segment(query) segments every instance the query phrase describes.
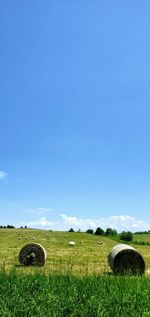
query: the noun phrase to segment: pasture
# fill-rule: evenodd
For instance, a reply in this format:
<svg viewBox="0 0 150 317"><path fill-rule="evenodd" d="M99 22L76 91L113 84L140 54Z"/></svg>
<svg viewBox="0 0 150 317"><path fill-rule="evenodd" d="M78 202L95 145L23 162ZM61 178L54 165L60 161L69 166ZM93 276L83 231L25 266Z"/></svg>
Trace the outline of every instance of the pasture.
<svg viewBox="0 0 150 317"><path fill-rule="evenodd" d="M30 273L36 270L41 272L43 271L48 274L64 274L71 273L77 275L98 274L109 271L107 260L107 254L116 243L112 240L107 238L84 233L58 232L53 232L41 230L27 229L0 229L0 265L4 267L6 271L10 271L13 267L18 272L23 271L26 273ZM20 266L18 260L18 254L23 245L32 242L36 242L41 244L45 248L47 255L46 262L44 268L26 267L25 268ZM69 246L69 241L75 241L75 246ZM103 240L104 244L97 244Z"/></svg>
<svg viewBox="0 0 150 317"><path fill-rule="evenodd" d="M150 246L136 246L144 258L146 263L146 272L144 276L117 276L112 273L108 265L107 256L112 247L118 243L110 238L83 233L55 232L27 229L0 229L0 264L1 268L0 273L0 316L7 317L68 317L150 317L150 281L149 277L150 261ZM19 250L26 244L31 242L36 242L41 244L46 249L47 257L44 267L24 267L19 264L18 259ZM75 241L75 246L69 246L69 241ZM134 238L139 241L139 236ZM140 234L140 240L144 239ZM146 238L150 240L148 234ZM103 244L97 243L103 241Z"/></svg>
<svg viewBox="0 0 150 317"><path fill-rule="evenodd" d="M0 266L4 268L7 272L15 268L16 272L24 272L25 274L34 273L35 270L47 274L70 274L79 276L95 274L100 275L111 271L108 264L107 257L112 247L118 243L113 239L102 236L96 236L91 234L74 232L57 232L33 229L0 229ZM18 256L20 249L26 244L36 242L41 244L45 248L47 255L45 266L40 268L34 267L23 267L19 265ZM136 249L140 251L145 260L146 266L146 272L149 272L150 268L150 246L145 246L135 245ZM150 235L135 235L134 240L145 240L150 242ZM69 246L69 241L75 241L75 246ZM103 242L103 244L99 244L99 242Z"/></svg>

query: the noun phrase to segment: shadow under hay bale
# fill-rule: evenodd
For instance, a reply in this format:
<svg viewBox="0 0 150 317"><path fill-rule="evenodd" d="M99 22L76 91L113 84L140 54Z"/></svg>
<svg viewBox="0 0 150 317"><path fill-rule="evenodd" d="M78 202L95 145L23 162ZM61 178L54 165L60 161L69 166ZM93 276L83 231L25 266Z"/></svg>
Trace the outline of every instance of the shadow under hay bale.
<svg viewBox="0 0 150 317"><path fill-rule="evenodd" d="M36 243L31 243L27 244L20 250L19 257L18 256L20 264L27 266L31 265L35 265L40 266L44 265L44 264L46 260L46 252L45 250L40 244Z"/></svg>
<svg viewBox="0 0 150 317"><path fill-rule="evenodd" d="M108 261L111 268L114 273L119 274L144 274L145 270L145 264L144 260L142 256L137 250L130 246L122 244L118 244L112 249L108 256Z"/></svg>

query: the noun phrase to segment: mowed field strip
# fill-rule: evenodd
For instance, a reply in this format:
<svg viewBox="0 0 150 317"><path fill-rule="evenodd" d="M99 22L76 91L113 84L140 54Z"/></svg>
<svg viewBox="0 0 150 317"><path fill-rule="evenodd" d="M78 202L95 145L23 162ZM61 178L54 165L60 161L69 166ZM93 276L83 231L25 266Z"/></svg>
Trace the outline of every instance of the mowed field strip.
<svg viewBox="0 0 150 317"><path fill-rule="evenodd" d="M36 271L43 272L46 274L71 274L80 276L85 275L98 274L106 274L111 272L107 259L108 255L111 250L118 242L110 238L84 233L72 232L58 232L42 230L28 229L0 229L0 262L1 268L5 269L8 272L15 268L18 273L22 272L26 274L34 273ZM20 250L25 244L35 242L40 244L46 249L47 257L44 267L24 267L19 264L18 257ZM135 245L137 246L132 245L140 252L144 259L146 264L146 274L149 274L150 270L150 246ZM135 235L134 240L141 241L141 240L150 242L150 234L145 235ZM75 246L69 246L69 241L75 241ZM102 245L97 243L103 241Z"/></svg>

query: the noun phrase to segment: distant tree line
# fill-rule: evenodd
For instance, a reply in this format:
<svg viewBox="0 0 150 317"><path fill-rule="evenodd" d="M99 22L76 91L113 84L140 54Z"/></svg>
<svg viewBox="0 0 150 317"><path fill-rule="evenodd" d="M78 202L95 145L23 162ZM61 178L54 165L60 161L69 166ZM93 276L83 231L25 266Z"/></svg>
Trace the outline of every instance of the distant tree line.
<svg viewBox="0 0 150 317"><path fill-rule="evenodd" d="M13 225L8 225L10 224L6 225L0 225L0 229L15 229L15 226ZM26 224L23 228L23 226L19 227L22 229L24 228L27 229L27 228Z"/></svg>
<svg viewBox="0 0 150 317"><path fill-rule="evenodd" d="M116 230L111 228L107 228L105 232L101 227L98 227L95 232L95 235L99 235L112 236L117 236L117 232ZM94 230L93 229L89 229L85 232L92 234L94 234Z"/></svg>
<svg viewBox="0 0 150 317"><path fill-rule="evenodd" d="M5 226L1 225L0 224L0 229L14 229L16 227L12 225L6 225L8 226L3 225Z"/></svg>
<svg viewBox="0 0 150 317"><path fill-rule="evenodd" d="M140 231L133 233L136 234L150 234L150 230L146 231Z"/></svg>
<svg viewBox="0 0 150 317"><path fill-rule="evenodd" d="M117 234L117 231L116 230L111 228L107 228L105 232L101 227L98 227L94 233L94 230L92 229L88 229L86 232L86 233L98 235L114 236L118 235ZM71 229L70 227L69 232L75 232L75 231L72 227ZM76 232L81 232L79 231L78 231Z"/></svg>
<svg viewBox="0 0 150 317"><path fill-rule="evenodd" d="M122 232L118 234L117 231L117 230L110 228L110 227L105 230L104 231L101 227L97 227L97 230L96 228L95 233L93 229L89 229L85 232L89 234L94 234L98 236L103 236L112 237L116 238L115 237L120 240L122 240L128 242L132 241L133 239L133 233L129 231L122 231ZM74 232L74 229L72 228L70 228L69 232Z"/></svg>

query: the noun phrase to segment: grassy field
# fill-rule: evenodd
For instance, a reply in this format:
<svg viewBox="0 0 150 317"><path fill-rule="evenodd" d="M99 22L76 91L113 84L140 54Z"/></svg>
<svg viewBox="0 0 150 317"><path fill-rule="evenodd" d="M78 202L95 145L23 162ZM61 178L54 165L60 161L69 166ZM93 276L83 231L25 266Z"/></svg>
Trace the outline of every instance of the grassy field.
<svg viewBox="0 0 150 317"><path fill-rule="evenodd" d="M27 229L0 229L0 266L5 268L7 272L15 268L17 272L21 272L30 273L36 270L50 274L62 274L71 273L75 275L100 274L110 272L107 260L108 253L117 242L111 239L101 236L97 236L89 234L83 233L55 232L41 230ZM23 245L30 242L36 242L41 244L46 249L47 255L47 259L44 268L39 268L23 267L19 265L18 258L19 252ZM146 271L149 272L150 268L150 246L137 246L135 247L140 251L144 258L146 263ZM71 240L75 241L76 245L74 247L70 247L67 243ZM142 240L145 238L140 235L135 237L135 240ZM102 241L105 243L99 246L98 241ZM150 235L146 235L146 239L150 239Z"/></svg>
<svg viewBox="0 0 150 317"><path fill-rule="evenodd" d="M0 273L0 316L7 317L28 317L32 316L39 317L54 316L87 317L98 317L102 316L109 317L133 317L150 317L150 281L149 277L150 261L150 246L136 246L143 256L146 263L146 274L140 277L136 276L114 276L109 267L107 261L107 256L109 252L118 242L108 238L82 233L54 232L26 229L0 229L0 264L1 268ZM37 242L43 245L47 253L47 259L44 267L23 267L19 265L18 258L18 254L23 245L30 242ZM73 247L69 247L68 243L71 239L77 244ZM144 236L134 236L134 240L143 240ZM105 243L100 246L97 241L102 241ZM150 240L150 235L146 235L145 238Z"/></svg>
<svg viewBox="0 0 150 317"><path fill-rule="evenodd" d="M100 274L109 271L107 260L108 253L116 243L116 242L104 237L99 237L94 235L83 233L55 232L27 229L1 229L0 232L0 265L3 266L5 265L5 269L8 271L15 267L17 271L25 271L25 273L29 273L33 272L38 269L36 268L27 267L23 268L18 264L18 256L19 252L23 245L30 242L36 242L41 244L45 249L47 253L47 259L44 268L38 268L39 272L44 270L45 273L65 274L69 272L73 274L81 275L94 274L92 273ZM75 241L75 246L71 247L67 244L71 240ZM104 244L100 245L96 242L103 240Z"/></svg>
<svg viewBox="0 0 150 317"><path fill-rule="evenodd" d="M0 273L0 316L7 317L47 317L63 317L103 317L150 317L150 282L148 278L141 277L109 276L93 276L81 277L57 275L43 275L39 274L29 275L18 274L12 273L8 275Z"/></svg>

